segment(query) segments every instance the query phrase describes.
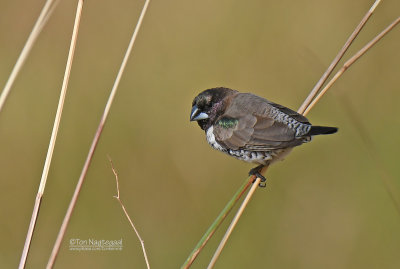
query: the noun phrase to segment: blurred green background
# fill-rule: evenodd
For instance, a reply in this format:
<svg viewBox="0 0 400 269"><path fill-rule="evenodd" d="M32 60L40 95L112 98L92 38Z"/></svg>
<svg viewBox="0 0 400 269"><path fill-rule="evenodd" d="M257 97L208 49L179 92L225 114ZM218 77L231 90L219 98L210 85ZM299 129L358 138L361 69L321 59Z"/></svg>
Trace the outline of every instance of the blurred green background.
<svg viewBox="0 0 400 269"><path fill-rule="evenodd" d="M143 238L153 268L179 268L208 227L246 177L251 165L238 161L210 148L197 124L189 122L191 100L205 88L223 86L254 93L292 108L297 109L324 71L373 1L362 0L248 1L152 1L150 5L80 196L57 259L56 268L145 268L140 245L114 196L116 192L115 181L106 154L111 156L120 177L121 197ZM400 29L395 29L346 73L308 116L313 124L339 126L337 135L314 138L313 142L296 149L286 160L273 166L267 173L268 187L257 191L217 263L218 268L400 268L400 215L385 187L387 183L395 199L400 200L399 164L400 122L399 111ZM18 265L40 179L61 87L77 1L61 1L39 38L20 75L0 116L0 268L14 268ZM49 177L28 259L27 268L44 268L77 181L118 68L144 1L89 1L85 3L66 102ZM3 0L0 4L0 81L3 86L45 1ZM383 1L349 52L354 53L399 15L400 1ZM123 251L69 251L69 239L123 239ZM226 222L198 258L192 268L205 268L226 228Z"/></svg>

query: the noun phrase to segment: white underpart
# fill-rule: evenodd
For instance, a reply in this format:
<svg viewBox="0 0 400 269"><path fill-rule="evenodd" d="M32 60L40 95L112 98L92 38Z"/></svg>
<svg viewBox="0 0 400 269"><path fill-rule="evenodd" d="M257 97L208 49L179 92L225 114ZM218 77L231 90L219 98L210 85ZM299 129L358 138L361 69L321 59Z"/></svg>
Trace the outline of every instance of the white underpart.
<svg viewBox="0 0 400 269"><path fill-rule="evenodd" d="M220 144L216 142L215 137L215 135L213 133L213 126L212 126L210 127L209 127L206 133L206 138L208 143L214 148L221 151L226 152L226 151Z"/></svg>

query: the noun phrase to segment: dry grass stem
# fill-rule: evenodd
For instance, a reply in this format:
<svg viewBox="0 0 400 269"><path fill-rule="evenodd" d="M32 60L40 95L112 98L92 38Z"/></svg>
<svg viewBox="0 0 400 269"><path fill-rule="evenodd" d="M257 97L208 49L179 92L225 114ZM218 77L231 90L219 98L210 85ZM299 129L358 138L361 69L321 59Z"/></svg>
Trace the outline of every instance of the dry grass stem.
<svg viewBox="0 0 400 269"><path fill-rule="evenodd" d="M47 0L28 38L21 52L3 89L0 95L0 113L15 81L31 50L40 33L54 10L59 0L53 1L55 0Z"/></svg>
<svg viewBox="0 0 400 269"><path fill-rule="evenodd" d="M207 269L211 269L213 268L223 249L226 244L226 243L237 224L241 216L251 199L255 191L259 185L261 181L261 179L257 177L254 181L250 189L242 203L231 223L224 235L211 260L207 268ZM265 166L261 171L261 175L265 173L269 166Z"/></svg>
<svg viewBox="0 0 400 269"><path fill-rule="evenodd" d="M26 261L36 222L39 211L40 205L45 188L48 174L51 162L60 123L66 94L67 92L67 88L75 50L81 14L82 7L82 3L78 4L70 46L66 67L57 110L54 123L46 158L38 191L35 201L34 207L23 250L20 261L19 268L25 268Z"/></svg>
<svg viewBox="0 0 400 269"><path fill-rule="evenodd" d="M232 221L225 234L220 243L211 260L207 268L208 269L212 269L214 266L224 247L227 241L236 225L245 209L258 186L262 179L258 178L257 178L251 187L248 193Z"/></svg>
<svg viewBox="0 0 400 269"><path fill-rule="evenodd" d="M189 268L210 239L228 215L236 203L253 183L256 179L255 176L250 176L242 185L220 213L219 215L208 229L190 254L184 263L181 267L183 269Z"/></svg>
<svg viewBox="0 0 400 269"><path fill-rule="evenodd" d="M124 71L138 33L148 6L150 0L146 0L127 49L115 81L109 97L108 99L102 116L97 129L90 148L75 189L62 224L60 228L59 232L47 265L47 268L52 268L54 264L61 245L61 243L65 233L74 208L85 178L100 137L107 118L117 90L119 85L120 80Z"/></svg>
<svg viewBox="0 0 400 269"><path fill-rule="evenodd" d="M55 9L60 1L61 0L51 0L54 1L53 3L48 10L48 11L45 15L39 27L40 27L40 31L42 31L42 30L47 23L47 22L50 18Z"/></svg>
<svg viewBox="0 0 400 269"><path fill-rule="evenodd" d="M116 181L117 195L112 197L117 199L123 210L125 215L130 223L130 224L139 240L141 245L145 261L148 269L150 269L150 266L146 251L144 244L144 240L141 237L139 233L129 215L126 210L124 205L121 200L120 197L119 181L117 172L114 167L113 163L110 157L108 157L110 162L113 173Z"/></svg>
<svg viewBox="0 0 400 269"><path fill-rule="evenodd" d="M308 113L322 97L336 81L345 71L363 55L371 48L388 33L400 22L400 17L399 17L394 21L379 34L368 43L360 50L353 56L347 61L345 62L343 66L334 76L321 91L313 100L304 112L305 113L302 114L307 115Z"/></svg>
<svg viewBox="0 0 400 269"><path fill-rule="evenodd" d="M237 202L243 195L247 190L257 179L254 175L246 179L244 183L238 190L218 216L200 240L181 267L183 269L189 268L216 231L225 219L232 209ZM268 167L264 167L261 172L263 175ZM261 181L258 181L257 185Z"/></svg>
<svg viewBox="0 0 400 269"><path fill-rule="evenodd" d="M375 2L364 16L358 25L349 37L342 48L332 62L323 75L314 87L303 103L299 108L298 113L303 114L306 109L319 91L341 59L350 46L362 29L375 10L378 5L380 4L381 0L376 0Z"/></svg>

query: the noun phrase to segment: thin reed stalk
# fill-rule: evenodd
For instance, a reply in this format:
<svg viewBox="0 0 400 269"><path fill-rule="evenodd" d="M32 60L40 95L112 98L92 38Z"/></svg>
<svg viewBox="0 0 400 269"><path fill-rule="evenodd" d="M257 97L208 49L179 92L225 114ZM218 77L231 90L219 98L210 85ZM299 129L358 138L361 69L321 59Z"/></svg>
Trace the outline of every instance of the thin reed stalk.
<svg viewBox="0 0 400 269"><path fill-rule="evenodd" d="M298 110L298 113L303 114L306 109L319 91L341 59L352 43L358 35L369 19L375 10L378 5L380 4L381 0L376 0L357 26L349 37L342 48L332 62L320 79L311 91Z"/></svg>
<svg viewBox="0 0 400 269"><path fill-rule="evenodd" d="M59 252L60 247L68 225L73 211L75 207L77 200L85 178L93 157L95 150L97 146L109 113L112 104L120 82L122 76L124 71L130 55L145 14L150 1L151 0L146 0L133 33L115 81L108 99L97 129L90 148L82 170L73 195L72 197L65 216L61 226L56 240L54 245L46 268L53 268L56 258Z"/></svg>
<svg viewBox="0 0 400 269"><path fill-rule="evenodd" d="M247 179L243 183L238 190L220 213L213 223L210 226L198 243L188 257L184 263L180 268L189 268L195 259L207 243L208 241L213 235L217 229L222 223L226 217L230 212L236 203L242 196L245 192L252 184L255 179L255 176L252 176Z"/></svg>
<svg viewBox="0 0 400 269"><path fill-rule="evenodd" d="M53 154L56 140L60 123L69 80L73 59L78 33L79 28L82 9L83 1L79 1L76 13L72 36L69 51L67 62L58 105L54 123L50 141L43 170L39 187L35 201L34 207L29 227L20 261L19 268L24 268L25 266L32 238L41 203L45 188Z"/></svg>
<svg viewBox="0 0 400 269"><path fill-rule="evenodd" d="M232 221L225 234L220 243L211 260L207 268L208 269L209 269L213 268L225 245L232 232L248 204L253 195L255 191L258 187L261 180L260 178L257 178L255 182L252 185L248 193Z"/></svg>
<svg viewBox="0 0 400 269"><path fill-rule="evenodd" d="M19 56L3 89L0 95L0 113L2 110L13 85L33 46L38 37L46 23L50 17L59 1L59 0L53 1L55 0L47 0L28 38Z"/></svg>
<svg viewBox="0 0 400 269"><path fill-rule="evenodd" d="M379 41L389 32L400 22L400 17L399 17L395 20L380 33L348 60L345 62L343 66L334 76L327 84L318 94L309 105L308 105L303 114L307 116L308 113L322 97L336 81L344 72L362 56Z"/></svg>

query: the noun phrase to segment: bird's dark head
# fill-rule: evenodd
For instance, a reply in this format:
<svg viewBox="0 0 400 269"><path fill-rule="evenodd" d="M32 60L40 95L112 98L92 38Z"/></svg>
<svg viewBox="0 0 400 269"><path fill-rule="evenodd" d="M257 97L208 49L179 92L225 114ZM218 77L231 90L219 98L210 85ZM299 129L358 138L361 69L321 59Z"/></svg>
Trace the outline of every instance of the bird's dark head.
<svg viewBox="0 0 400 269"><path fill-rule="evenodd" d="M214 124L216 119L225 111L226 106L230 96L234 95L237 91L227 88L219 87L205 90L195 97L192 103L192 108L190 116L190 121L197 121L201 129L205 130L213 124Z"/></svg>

